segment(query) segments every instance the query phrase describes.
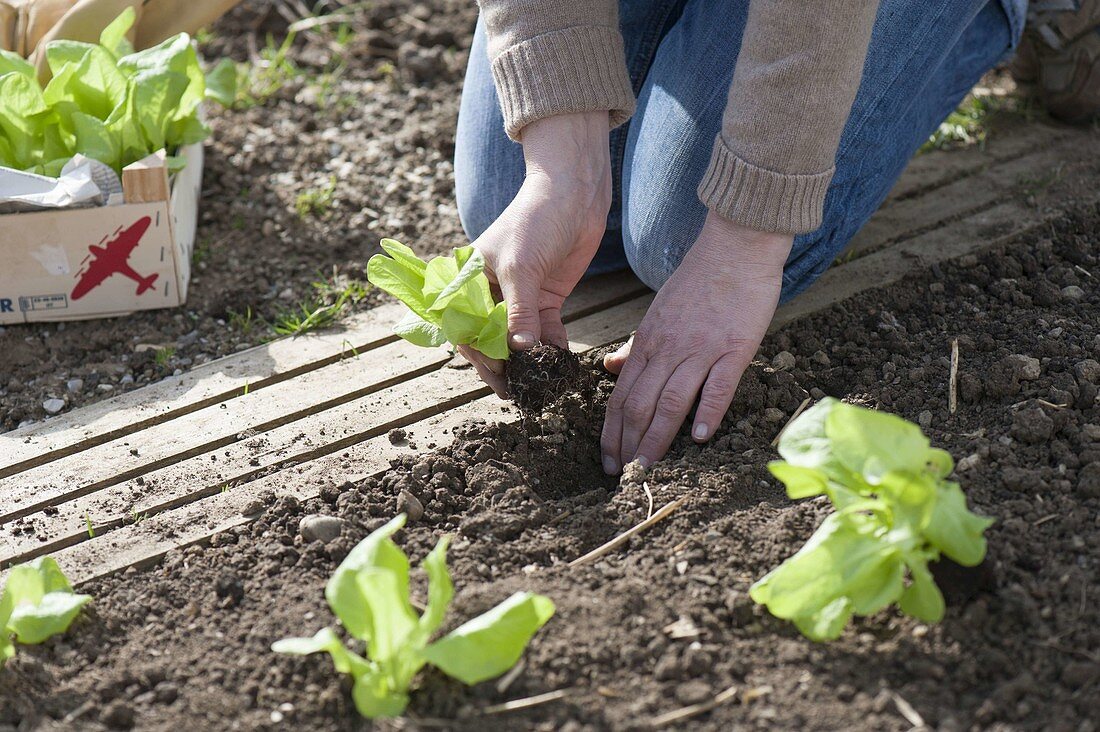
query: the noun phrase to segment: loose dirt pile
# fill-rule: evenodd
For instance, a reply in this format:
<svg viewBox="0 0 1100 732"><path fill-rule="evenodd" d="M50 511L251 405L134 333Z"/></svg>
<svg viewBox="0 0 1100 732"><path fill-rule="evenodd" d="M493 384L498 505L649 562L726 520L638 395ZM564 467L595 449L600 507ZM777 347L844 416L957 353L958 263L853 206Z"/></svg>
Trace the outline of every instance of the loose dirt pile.
<svg viewBox="0 0 1100 732"><path fill-rule="evenodd" d="M1025 242L946 265L793 324L768 339L763 350L767 363L751 367L715 440L699 447L682 433L669 456L644 474L632 466L618 482L599 470L598 434L610 380L601 377L592 399L569 395L550 412L514 425L470 424L451 448L398 462L381 479L324 488L321 499L304 504L270 495L270 507L256 523L216 536L211 545L169 554L161 566L89 584L94 607L65 637L22 652L0 675L0 729L276 729L341 730L363 728L327 658L281 658L267 650L274 639L310 633L333 622L321 592L328 575L356 542L401 509L412 519L397 540L415 560L423 557L443 531L458 534L450 555L458 591L454 619L469 617L521 588L544 592L558 603L559 613L533 642L520 673L505 689L488 682L470 690L429 674L413 697L411 719L379 728L427 729L442 717L454 729L626 729L644 726L653 716L736 689L729 702L689 722L692 729L764 728L909 730L921 721L942 730L981 728L1092 730L1100 712L1100 612L1094 594L1100 585L1100 330L1100 214L1090 209ZM942 625L929 627L889 612L856 623L835 643L817 646L752 604L746 593L749 584L800 546L826 512L822 499L791 503L766 471L772 439L806 397L842 396L914 420L958 461L957 476L976 510L998 518L988 535L993 588L950 608ZM592 565L569 569L565 564L685 495L685 505L655 527ZM564 699L515 713L484 715L487 704L559 689L571 690ZM949 356L953 339L959 343L958 411L948 411ZM326 542L315 533L314 513L337 516L341 533Z"/></svg>

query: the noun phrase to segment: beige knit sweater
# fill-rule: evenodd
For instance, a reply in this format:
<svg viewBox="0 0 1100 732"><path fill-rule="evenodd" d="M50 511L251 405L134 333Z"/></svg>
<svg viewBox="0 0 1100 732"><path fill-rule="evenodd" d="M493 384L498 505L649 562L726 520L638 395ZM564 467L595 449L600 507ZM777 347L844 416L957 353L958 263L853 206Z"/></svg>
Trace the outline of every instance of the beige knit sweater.
<svg viewBox="0 0 1100 732"><path fill-rule="evenodd" d="M711 210L752 229L798 234L821 226L824 197L834 171L834 161L841 133L856 94L879 0L751 0L747 24L720 132L714 143L711 162L697 190L701 199ZM618 24L618 0L478 0L487 31L492 70L508 134L519 141L524 125L557 114L608 109L612 127L629 119L635 105Z"/></svg>

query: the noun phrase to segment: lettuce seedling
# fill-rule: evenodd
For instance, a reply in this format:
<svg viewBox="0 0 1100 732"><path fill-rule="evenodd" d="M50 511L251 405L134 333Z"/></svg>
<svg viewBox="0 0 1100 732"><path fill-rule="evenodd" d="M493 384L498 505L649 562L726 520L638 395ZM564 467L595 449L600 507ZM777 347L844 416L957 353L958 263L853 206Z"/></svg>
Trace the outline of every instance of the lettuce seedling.
<svg viewBox="0 0 1100 732"><path fill-rule="evenodd" d="M82 607L92 598L88 595L76 594L55 561L48 556L11 568L0 601L0 667L15 654L15 642L26 644L38 644L52 636L66 631Z"/></svg>
<svg viewBox="0 0 1100 732"><path fill-rule="evenodd" d="M368 262L368 280L374 285L396 297L413 311L393 328L395 333L414 344L427 347L437 347L448 341L454 345L469 345L492 359L507 359L509 355L507 343L507 312L505 304L494 302L484 270L485 262L482 254L471 245L453 249L453 256L439 256L425 263L408 247L392 239L382 239L381 246L388 255L377 254Z"/></svg>
<svg viewBox="0 0 1100 732"><path fill-rule="evenodd" d="M429 579L428 600L424 613L418 616L409 599L409 560L390 537L406 523L403 513L367 537L351 551L328 582L325 593L329 605L351 636L366 643L366 659L345 647L332 628L325 628L310 638L290 638L273 643L273 651L298 655L328 652L337 671L353 676L352 697L360 713L367 718L392 717L402 714L409 702L408 691L414 676L429 662L451 677L470 685L498 676L514 666L532 636L555 612L551 599L527 592L517 593L484 614L470 620L435 642L429 643L430 637L442 624L454 593L445 558L449 537L443 537L422 563Z"/></svg>
<svg viewBox="0 0 1100 732"><path fill-rule="evenodd" d="M836 509L799 551L750 587L750 596L778 617L793 621L803 634L816 641L836 639L853 615L870 615L896 602L905 613L927 622L938 622L944 615L944 600L927 564L945 555L963 566L980 564L987 549L983 534L993 521L970 512L960 485L945 479L953 471L953 459L943 450L933 448L918 427L898 417L825 398L792 423L780 440L779 451L784 460L771 462L768 469L784 483L791 499L825 494Z"/></svg>
<svg viewBox="0 0 1100 732"><path fill-rule="evenodd" d="M199 116L199 104L206 98L223 100L235 97L235 78L223 64L205 78L189 35L179 34L149 49L136 52L125 37L136 17L129 7L101 33L99 45L62 39L48 43L44 52L52 77L43 89L32 65L13 52L0 50L0 165L56 177L66 161L78 152L118 170L165 147L171 154L179 147L204 140L210 132ZM177 170L183 165L182 158L170 157L169 170Z"/></svg>

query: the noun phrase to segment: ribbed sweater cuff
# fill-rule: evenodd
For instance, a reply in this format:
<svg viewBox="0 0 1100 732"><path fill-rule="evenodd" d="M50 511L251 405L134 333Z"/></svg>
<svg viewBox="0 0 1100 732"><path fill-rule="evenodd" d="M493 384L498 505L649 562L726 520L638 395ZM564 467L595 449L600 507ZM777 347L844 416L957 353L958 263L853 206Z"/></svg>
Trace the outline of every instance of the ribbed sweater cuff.
<svg viewBox="0 0 1100 732"><path fill-rule="evenodd" d="M609 110L611 128L626 121L634 111L635 101L626 67L622 36L617 29L598 26L578 26L540 35L510 47L492 60L491 68L509 137L518 141L520 132L526 125L537 120L559 114Z"/></svg>
<svg viewBox="0 0 1100 732"><path fill-rule="evenodd" d="M698 196L708 208L737 223L755 230L779 233L800 234L816 230L822 224L824 199L835 169L816 174L783 174L755 166L738 157L720 136L716 140L709 167L698 189Z"/></svg>

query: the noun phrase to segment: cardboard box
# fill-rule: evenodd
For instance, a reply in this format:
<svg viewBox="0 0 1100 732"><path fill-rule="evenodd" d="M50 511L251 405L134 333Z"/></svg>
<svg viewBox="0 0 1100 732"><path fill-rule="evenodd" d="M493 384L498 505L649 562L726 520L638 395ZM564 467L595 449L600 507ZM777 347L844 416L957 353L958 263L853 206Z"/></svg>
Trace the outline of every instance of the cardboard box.
<svg viewBox="0 0 1100 732"><path fill-rule="evenodd" d="M124 205L0 215L0 324L74 320L121 315L140 310L181 306L186 300L197 221L197 212L201 186L203 151L200 143L180 150L187 163L168 186L166 170L152 156L129 167L123 173Z"/></svg>

